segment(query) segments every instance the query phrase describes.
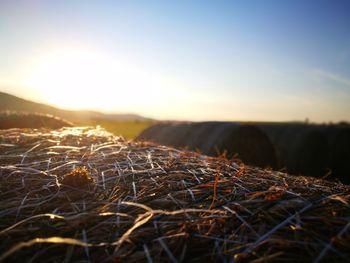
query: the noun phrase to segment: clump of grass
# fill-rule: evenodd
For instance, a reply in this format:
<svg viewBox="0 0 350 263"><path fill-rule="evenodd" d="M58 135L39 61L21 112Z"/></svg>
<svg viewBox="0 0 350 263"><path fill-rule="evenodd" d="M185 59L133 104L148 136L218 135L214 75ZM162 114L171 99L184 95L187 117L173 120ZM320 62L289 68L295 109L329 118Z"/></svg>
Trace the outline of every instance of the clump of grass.
<svg viewBox="0 0 350 263"><path fill-rule="evenodd" d="M64 176L61 182L64 185L74 187L86 187L92 184L93 182L93 178L90 176L86 167L78 167L76 168L75 168L70 172Z"/></svg>
<svg viewBox="0 0 350 263"><path fill-rule="evenodd" d="M253 167L227 159L210 157L144 142L128 142L101 129L83 128L65 128L57 131L48 130L12 129L0 132L0 261L43 262L138 262L142 261L153 262L212 261L233 262L279 262L283 261L298 262L332 262L347 261L350 256L350 187L310 177L298 177Z"/></svg>

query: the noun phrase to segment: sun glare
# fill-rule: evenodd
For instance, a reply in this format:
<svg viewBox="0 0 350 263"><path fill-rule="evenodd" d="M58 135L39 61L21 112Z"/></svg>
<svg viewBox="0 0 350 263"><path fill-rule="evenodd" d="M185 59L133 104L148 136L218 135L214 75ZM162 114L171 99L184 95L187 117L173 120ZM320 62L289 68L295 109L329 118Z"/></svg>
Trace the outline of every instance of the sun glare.
<svg viewBox="0 0 350 263"><path fill-rule="evenodd" d="M138 100L147 98L150 89L156 89L156 92L160 93L161 85L156 85L150 75L134 65L130 65L127 61L112 59L108 57L89 50L83 50L61 50L57 52L52 52L41 57L36 63L28 77L25 81L25 84L37 90L44 100L53 105L70 109L96 109L108 111L115 109L125 107L125 101L129 101L130 105L142 102ZM133 98L131 103L127 98L128 96ZM137 93L139 96L133 96Z"/></svg>
<svg viewBox="0 0 350 263"><path fill-rule="evenodd" d="M30 87L37 96L37 101L52 105L60 108L76 110L93 110L107 112L119 112L137 113L147 116L161 118L171 118L175 117L188 119L190 111L203 113L206 108L196 106L193 99L201 105L209 99L205 93L196 93L190 90L191 84L168 74L163 74L160 69L153 68L149 65L124 57L119 57L114 54L106 54L93 50L80 48L72 49L62 48L48 52L44 52L39 56L34 57L30 65L26 65L31 69L22 78L23 86ZM177 115L170 115L173 110ZM210 99L214 100L212 95Z"/></svg>

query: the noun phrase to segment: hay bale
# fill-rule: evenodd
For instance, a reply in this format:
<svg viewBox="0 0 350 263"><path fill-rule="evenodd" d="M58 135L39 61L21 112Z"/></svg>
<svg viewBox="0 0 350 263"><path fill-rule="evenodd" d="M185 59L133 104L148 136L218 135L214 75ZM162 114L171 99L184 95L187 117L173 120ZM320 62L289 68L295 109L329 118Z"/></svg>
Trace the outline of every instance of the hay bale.
<svg viewBox="0 0 350 263"><path fill-rule="evenodd" d="M301 135L293 146L289 158L289 162L287 166L290 172L295 174L299 173L300 174L313 176L318 177L322 177L326 175L329 167L329 160L330 150L326 139L322 132L317 130L310 130Z"/></svg>
<svg viewBox="0 0 350 263"><path fill-rule="evenodd" d="M9 111L5 111L0 113L0 129L21 128L45 128L58 129L64 127L72 127L73 125L72 123L57 117L51 115L36 113L17 112Z"/></svg>
<svg viewBox="0 0 350 263"><path fill-rule="evenodd" d="M209 122L200 123L182 122L163 122L152 126L144 130L136 139L140 141L149 141L170 146L186 146L194 149L198 144L197 142L199 137L202 137L201 134L206 133L201 130L204 128L213 123ZM214 126L218 125L215 121Z"/></svg>
<svg viewBox="0 0 350 263"><path fill-rule="evenodd" d="M170 146L174 146L178 147L185 146L184 142L188 135L187 123L179 122L162 122L151 126L146 129L140 133L136 140L143 141L150 141L161 144Z"/></svg>
<svg viewBox="0 0 350 263"><path fill-rule="evenodd" d="M186 144L187 138L191 137L191 133L192 131L190 128L188 123L176 122L173 122L169 123L163 124L156 136L152 137L153 141L163 145L178 147L187 147L188 145Z"/></svg>
<svg viewBox="0 0 350 263"><path fill-rule="evenodd" d="M176 147L184 147L190 150L198 151L206 155L217 156L226 153L228 158L235 156L241 159L245 163L262 167L269 167L276 168L277 164L276 155L274 151L274 147L265 135L259 128L247 125L240 125L239 123L227 122L199 122L197 123L165 123L156 125L143 132L138 139L149 140L164 145Z"/></svg>
<svg viewBox="0 0 350 263"><path fill-rule="evenodd" d="M215 136L215 132L222 123L220 122L199 122L197 123L192 123L191 128L192 131L189 137L187 138L186 143L189 149L199 151L203 153L203 154L210 155L209 151L211 147L213 140L215 141L218 138Z"/></svg>
<svg viewBox="0 0 350 263"><path fill-rule="evenodd" d="M278 167L281 169L286 168L289 173L296 174L300 174L319 177L323 177L327 174L329 167L329 161L330 151L327 138L326 137L319 126L300 124L293 124L287 123L285 124L260 124L259 127L264 131L275 146L279 162Z"/></svg>
<svg viewBox="0 0 350 263"><path fill-rule="evenodd" d="M150 140L150 138L154 138L155 141L158 135L158 134L162 127L164 127L165 124L161 123L158 123L151 126L150 126L144 130L138 135L137 139L140 140Z"/></svg>
<svg viewBox="0 0 350 263"><path fill-rule="evenodd" d="M230 262L259 262L263 261L286 262L346 262L350 257L349 228L350 206L350 187L309 177L290 176L286 174L237 164L226 159L209 157L195 153L177 150L163 146L133 142L127 142L100 129L80 128L66 128L58 131L22 129L0 130L0 261L17 262L184 262ZM76 181L83 180L84 187L77 187Z"/></svg>
<svg viewBox="0 0 350 263"><path fill-rule="evenodd" d="M331 158L330 165L332 170L332 174L335 179L339 179L342 183L350 184L350 175L349 171L350 157L350 127L339 127L331 148Z"/></svg>
<svg viewBox="0 0 350 263"><path fill-rule="evenodd" d="M185 123L179 123L173 124L171 130L168 132L170 133L164 132L164 139L165 145L177 147L182 148L187 147L188 149L187 140L191 137L192 129L191 124L189 123L183 122ZM168 133L171 136L167 137Z"/></svg>
<svg viewBox="0 0 350 263"><path fill-rule="evenodd" d="M261 167L266 167L277 168L277 160L274 147L267 136L257 127L252 125L240 125L228 123L222 123L212 135L213 137L216 136L216 138L211 139L211 145L208 154L212 155L219 154L226 152L227 157L230 158L236 156L245 163Z"/></svg>

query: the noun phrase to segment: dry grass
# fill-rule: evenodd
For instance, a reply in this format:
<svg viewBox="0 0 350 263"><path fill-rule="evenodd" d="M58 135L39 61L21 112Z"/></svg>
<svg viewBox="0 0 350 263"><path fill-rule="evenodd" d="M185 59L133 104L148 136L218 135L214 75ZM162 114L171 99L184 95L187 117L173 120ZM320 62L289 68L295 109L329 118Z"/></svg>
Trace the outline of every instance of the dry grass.
<svg viewBox="0 0 350 263"><path fill-rule="evenodd" d="M164 262L200 261L239 262L346 262L350 257L350 188L343 185L305 177L295 177L285 174L246 166L221 158L213 158L151 144L127 142L100 129L80 128L68 128L57 131L13 129L0 132L0 261L43 262Z"/></svg>

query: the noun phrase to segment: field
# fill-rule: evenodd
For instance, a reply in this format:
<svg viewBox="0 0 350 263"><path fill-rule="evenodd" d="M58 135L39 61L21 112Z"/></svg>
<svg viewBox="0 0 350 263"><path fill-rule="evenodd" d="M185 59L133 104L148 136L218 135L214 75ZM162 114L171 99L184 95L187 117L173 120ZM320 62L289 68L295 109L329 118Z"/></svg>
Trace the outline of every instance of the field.
<svg viewBox="0 0 350 263"><path fill-rule="evenodd" d="M91 120L76 122L80 125L94 126L99 125L107 130L107 131L112 133L116 135L120 135L129 140L136 138L143 130L154 124L154 122L150 121L137 121L139 120L131 121L117 121L101 119L94 119L96 120Z"/></svg>

